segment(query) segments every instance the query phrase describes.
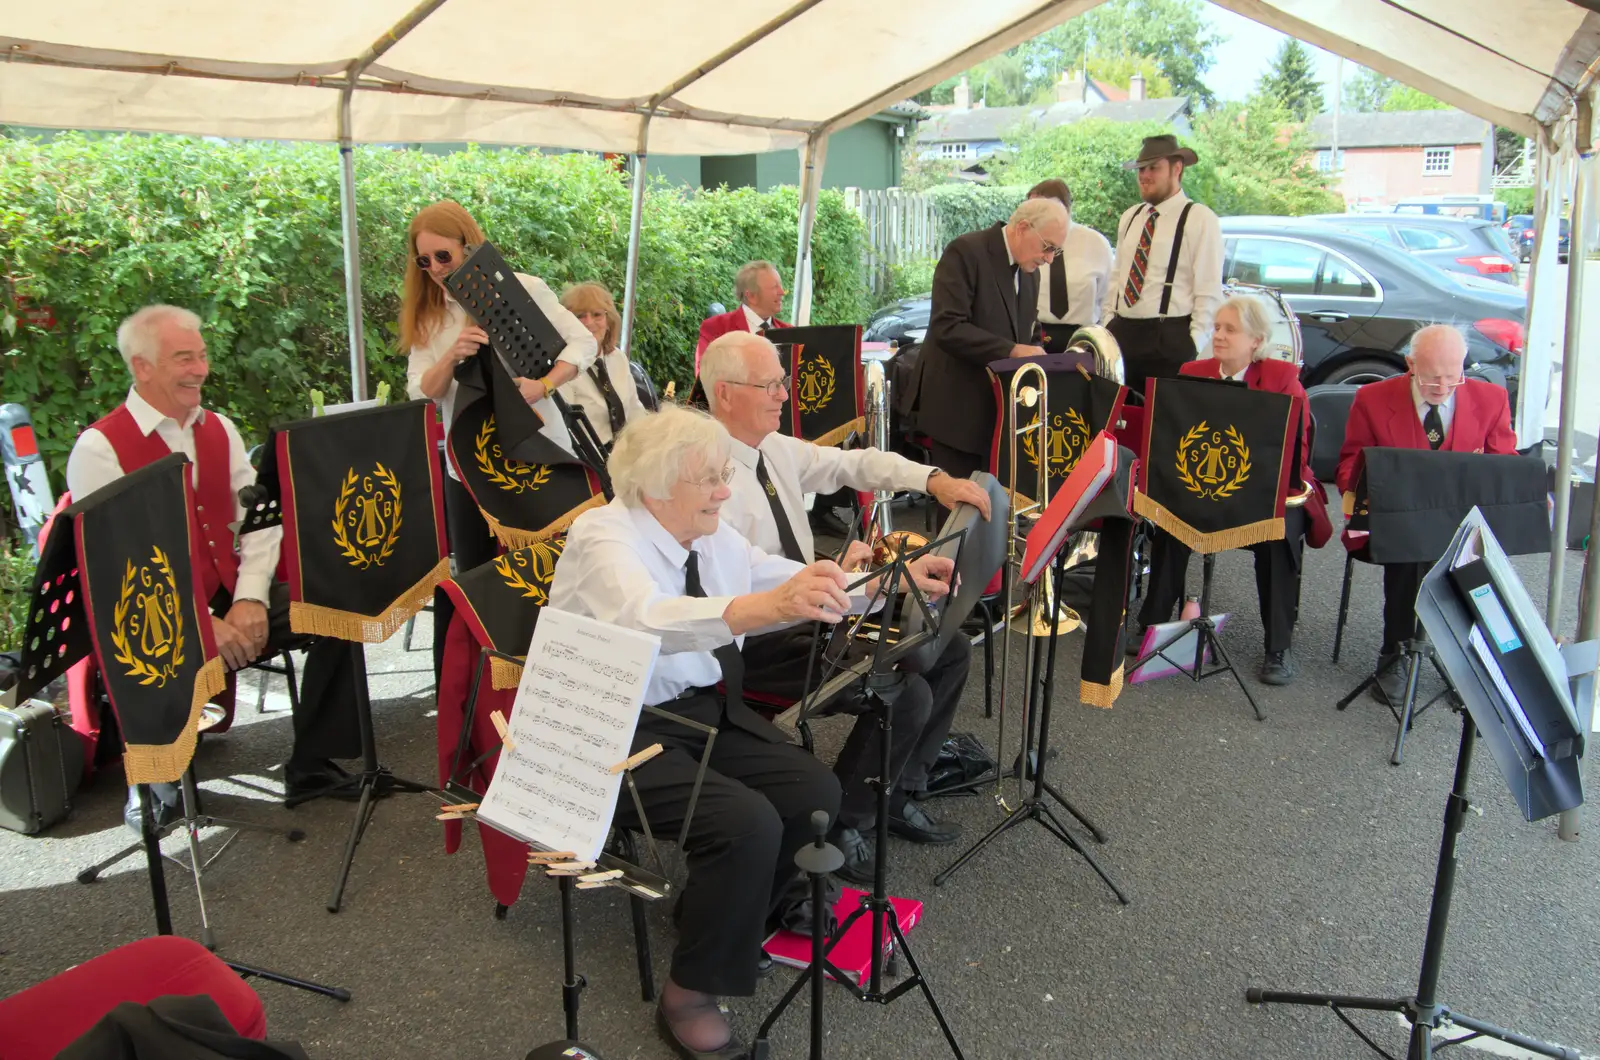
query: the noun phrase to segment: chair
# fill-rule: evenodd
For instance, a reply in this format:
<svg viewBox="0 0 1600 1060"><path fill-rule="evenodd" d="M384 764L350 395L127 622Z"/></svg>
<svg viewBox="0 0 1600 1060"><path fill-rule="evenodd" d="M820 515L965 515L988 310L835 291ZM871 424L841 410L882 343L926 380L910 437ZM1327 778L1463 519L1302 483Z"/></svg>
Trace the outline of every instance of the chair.
<svg viewBox="0 0 1600 1060"><path fill-rule="evenodd" d="M650 411L659 411L659 400L655 386L653 382L640 364L630 360L629 365L637 394L642 405Z"/></svg>
<svg viewBox="0 0 1600 1060"><path fill-rule="evenodd" d="M0 1055L6 1060L48 1060L86 1033L99 1019L123 1001L143 1004L165 995L210 995L231 1025L242 1036L258 1040L266 1038L266 1017L261 999L234 970L195 941L179 936L156 936L125 944L0 1001Z"/></svg>
<svg viewBox="0 0 1600 1060"><path fill-rule="evenodd" d="M1347 384L1323 384L1307 389L1307 403L1314 424L1320 427L1314 434L1311 455L1312 471L1320 486L1336 481L1339 453L1342 448L1351 404L1359 387ZM1353 578L1354 554L1347 552L1344 570L1332 658L1333 663L1339 662Z"/></svg>

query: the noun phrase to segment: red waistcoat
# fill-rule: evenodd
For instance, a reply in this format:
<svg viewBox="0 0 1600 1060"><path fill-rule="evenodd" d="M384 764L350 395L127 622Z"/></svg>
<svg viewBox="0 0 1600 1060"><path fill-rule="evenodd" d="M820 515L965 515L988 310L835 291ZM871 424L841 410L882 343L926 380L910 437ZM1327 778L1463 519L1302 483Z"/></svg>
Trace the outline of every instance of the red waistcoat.
<svg viewBox="0 0 1600 1060"><path fill-rule="evenodd" d="M190 516L195 558L208 602L221 586L231 595L236 589L239 561L233 546L233 533L229 526L236 514L236 502L232 491L229 446L226 432L216 415L207 414L194 424L195 458L193 501ZM121 405L92 426L107 438L125 475L172 454L166 443L155 430L146 436L125 405Z"/></svg>

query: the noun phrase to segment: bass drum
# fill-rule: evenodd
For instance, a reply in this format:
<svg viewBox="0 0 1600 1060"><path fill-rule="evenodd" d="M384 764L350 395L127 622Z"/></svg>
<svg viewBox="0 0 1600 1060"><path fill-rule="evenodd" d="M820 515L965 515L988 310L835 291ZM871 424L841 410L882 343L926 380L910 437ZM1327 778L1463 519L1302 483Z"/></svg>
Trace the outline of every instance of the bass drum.
<svg viewBox="0 0 1600 1060"><path fill-rule="evenodd" d="M1268 312L1272 331L1262 352L1264 357L1289 362L1298 368L1303 367L1303 345L1298 319L1277 289L1231 280L1224 284L1223 295L1224 299L1238 295L1250 295L1256 297Z"/></svg>

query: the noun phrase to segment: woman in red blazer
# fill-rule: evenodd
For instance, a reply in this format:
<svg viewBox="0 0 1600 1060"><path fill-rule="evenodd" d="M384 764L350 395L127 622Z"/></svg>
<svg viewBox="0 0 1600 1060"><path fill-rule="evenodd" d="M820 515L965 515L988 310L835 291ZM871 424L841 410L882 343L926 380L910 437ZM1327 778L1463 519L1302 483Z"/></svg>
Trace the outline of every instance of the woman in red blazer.
<svg viewBox="0 0 1600 1060"><path fill-rule="evenodd" d="M1331 535L1324 499L1310 470L1310 435L1308 414L1302 421L1300 483L1291 481L1286 498L1298 502L1285 509L1285 539L1254 545L1256 584L1265 639L1265 656L1257 675L1266 684L1287 685L1297 676L1290 645L1297 615L1303 538L1309 537L1313 547L1321 547ZM1240 380L1251 388L1298 397L1304 410L1305 394L1296 365L1261 357L1272 327L1263 303L1252 296L1233 296L1222 303L1214 318L1211 357L1183 364L1179 374L1203 378ZM1137 619L1136 636L1128 638L1129 651L1138 651L1145 626L1169 621L1183 591L1191 550L1164 531L1156 530L1153 539L1150 584Z"/></svg>

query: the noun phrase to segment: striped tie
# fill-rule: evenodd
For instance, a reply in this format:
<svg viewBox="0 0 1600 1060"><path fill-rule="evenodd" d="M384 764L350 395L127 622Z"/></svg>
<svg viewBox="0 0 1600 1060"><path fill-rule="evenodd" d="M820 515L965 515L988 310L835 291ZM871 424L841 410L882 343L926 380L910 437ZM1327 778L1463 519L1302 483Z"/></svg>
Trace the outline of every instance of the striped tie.
<svg viewBox="0 0 1600 1060"><path fill-rule="evenodd" d="M1144 283L1152 240L1158 217L1157 212L1153 207L1149 213L1140 237L1129 272L1123 295L1124 304L1130 307L1136 304L1140 297Z"/></svg>

